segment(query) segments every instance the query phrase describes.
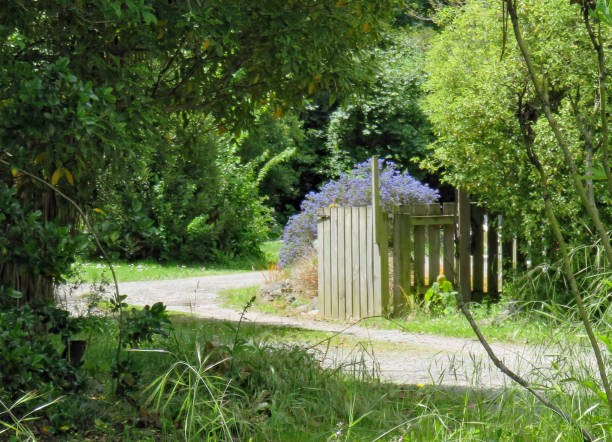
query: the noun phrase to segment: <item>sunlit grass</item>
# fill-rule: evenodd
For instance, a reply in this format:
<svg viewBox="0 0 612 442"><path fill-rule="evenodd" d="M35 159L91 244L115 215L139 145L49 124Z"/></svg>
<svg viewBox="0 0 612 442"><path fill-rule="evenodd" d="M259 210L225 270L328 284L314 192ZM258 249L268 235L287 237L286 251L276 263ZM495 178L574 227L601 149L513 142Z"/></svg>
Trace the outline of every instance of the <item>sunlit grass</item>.
<svg viewBox="0 0 612 442"><path fill-rule="evenodd" d="M297 295L295 296L295 300L290 304L283 298L277 300L272 302L265 302L259 295L259 287L254 287L231 289L225 290L219 293L221 297L224 306L237 309L242 308L253 296L255 299L252 308L258 311L280 315L290 315L294 313L295 308L308 304L313 300Z"/></svg>
<svg viewBox="0 0 612 442"><path fill-rule="evenodd" d="M204 276L208 276L266 269L272 263L276 263L278 259L278 252L280 248L280 241L269 241L261 244L260 248L264 256L264 259L237 258L224 263L203 264L197 263L165 262L150 260L141 260L132 262L120 261L112 262L119 282L177 279ZM100 260L80 261L73 264L73 274L68 277L68 281L72 282L81 281L85 283L99 282L103 280L110 281L112 277L108 266Z"/></svg>
<svg viewBox="0 0 612 442"><path fill-rule="evenodd" d="M119 282L174 279L225 274L251 270L246 268L240 269L228 269L222 266L215 266L209 267L205 265L191 264L185 264L150 261L123 262L119 261L112 264ZM78 262L73 265L74 275L68 280L73 281L81 280L87 283L104 280L108 281L112 279L111 273L108 267L104 263L97 261L91 262Z"/></svg>

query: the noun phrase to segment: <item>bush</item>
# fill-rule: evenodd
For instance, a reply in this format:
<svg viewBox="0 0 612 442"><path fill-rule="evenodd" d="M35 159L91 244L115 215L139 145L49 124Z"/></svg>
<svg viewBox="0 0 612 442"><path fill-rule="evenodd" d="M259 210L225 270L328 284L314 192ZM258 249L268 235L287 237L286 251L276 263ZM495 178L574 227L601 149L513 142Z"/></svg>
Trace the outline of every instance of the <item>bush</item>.
<svg viewBox="0 0 612 442"><path fill-rule="evenodd" d="M0 397L5 396L11 401L28 391L35 390L49 391L53 390L64 391L75 391L82 385L75 366L62 356L58 348L60 342L67 345L71 335L77 331L74 320L68 318L68 312L47 306L34 309L27 305L0 311L0 377Z"/></svg>
<svg viewBox="0 0 612 442"><path fill-rule="evenodd" d="M301 257L313 251L313 242L316 238L317 218L317 210L333 205L344 206L368 206L371 202L371 179L370 160L356 165L352 171L341 174L339 178L324 185L319 192L310 192L302 203L300 213L290 218L284 230L282 237L282 246L280 252L280 266L286 266L295 262ZM390 212L397 205L416 203L427 203L435 201L438 197L438 192L412 178L408 173L398 171L394 163L389 161L379 160L381 203L384 211Z"/></svg>
<svg viewBox="0 0 612 442"><path fill-rule="evenodd" d="M130 260L148 258L205 262L223 261L237 257L256 257L260 254L258 243L266 240L273 221L270 209L266 207L258 193L256 173L250 165L241 165L236 145L229 140L205 131L209 127L202 122L201 133L177 134L172 141L161 145L155 155L124 166L128 169L121 175L125 178L116 183L111 176L102 176L99 181L100 192L95 205L95 226L105 245L115 257ZM89 254L97 257L98 251L92 247Z"/></svg>
<svg viewBox="0 0 612 442"><path fill-rule="evenodd" d="M63 226L57 221L44 221L42 211L34 210L17 195L17 189L0 182L0 308L26 302L41 303L52 298L52 286L49 281L61 282L61 275L69 274L74 255L85 243L84 235L71 234L71 226Z"/></svg>

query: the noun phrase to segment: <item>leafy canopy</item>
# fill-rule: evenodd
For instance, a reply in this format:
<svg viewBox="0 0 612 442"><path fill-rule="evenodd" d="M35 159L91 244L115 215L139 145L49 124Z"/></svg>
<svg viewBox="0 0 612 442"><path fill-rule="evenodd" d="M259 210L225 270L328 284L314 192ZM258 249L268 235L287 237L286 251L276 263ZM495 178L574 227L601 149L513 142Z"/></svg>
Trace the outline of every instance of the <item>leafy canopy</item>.
<svg viewBox="0 0 612 442"><path fill-rule="evenodd" d="M526 154L524 131L550 177L548 190L561 219L575 220L582 212L577 197L570 192L569 170L558 148L539 105L514 39L503 40L501 7L498 3L469 0L461 6L442 9L436 17L443 30L435 40L428 55L425 109L430 119L437 139L431 146L431 158L424 163L432 171L439 171L448 183L466 188L490 209L505 215L506 226L519 235L536 242L542 242L543 216L543 203L537 185L537 175ZM521 26L526 43L531 49L537 71L542 73L541 81L546 85L555 114L571 142L571 148L579 164L585 160L584 140L580 136L579 121L592 121L597 108L597 61L577 6L561 0L534 1L526 0L518 3ZM579 236L587 233L580 223L568 222L563 226ZM597 198L604 198L605 192L594 192ZM601 135L595 132L594 136L596 143Z"/></svg>

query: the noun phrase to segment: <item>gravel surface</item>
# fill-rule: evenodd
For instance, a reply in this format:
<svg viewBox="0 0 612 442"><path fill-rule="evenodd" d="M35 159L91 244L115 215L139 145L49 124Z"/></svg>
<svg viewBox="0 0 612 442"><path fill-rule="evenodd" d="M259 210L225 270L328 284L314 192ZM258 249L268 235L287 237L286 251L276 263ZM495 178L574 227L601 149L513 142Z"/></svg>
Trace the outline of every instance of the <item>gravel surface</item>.
<svg viewBox="0 0 612 442"><path fill-rule="evenodd" d="M344 366L348 370L373 372L383 380L405 384L421 384L433 383L451 386L464 386L471 385L485 388L498 387L509 382L490 362L480 344L474 339L451 338L426 334L408 333L397 330L384 330L343 323L296 317L286 317L253 311L249 311L246 316L247 321L264 324L297 327L328 332L341 332L362 342L358 347L337 346L315 352L325 366ZM120 293L128 296L128 304L142 306L162 301L169 310L185 312L204 318L234 321L239 320L240 312L220 305L218 294L222 290L263 285L266 280L266 272L251 272L247 273L199 277L176 280L148 281L120 283ZM494 343L492 347L500 358L509 366L527 377L547 368L549 358L536 347ZM63 286L58 289L58 299L74 312L83 311L85 304L81 295L92 292L92 287L88 285L75 287Z"/></svg>

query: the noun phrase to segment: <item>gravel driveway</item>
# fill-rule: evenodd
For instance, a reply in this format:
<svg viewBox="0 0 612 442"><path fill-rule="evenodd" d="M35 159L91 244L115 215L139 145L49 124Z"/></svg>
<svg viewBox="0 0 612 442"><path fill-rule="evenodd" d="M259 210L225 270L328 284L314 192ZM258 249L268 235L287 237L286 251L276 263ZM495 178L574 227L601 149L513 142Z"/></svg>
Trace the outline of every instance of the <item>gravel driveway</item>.
<svg viewBox="0 0 612 442"><path fill-rule="evenodd" d="M263 324L290 326L329 332L339 332L357 339L364 344L350 348L338 346L329 349L326 353L318 352L322 363L328 366L346 365L356 359L362 361L369 371L376 372L383 380L405 384L435 383L452 386L474 385L487 388L504 385L508 381L490 362L480 344L474 339L451 338L426 334L408 333L397 330L384 330L343 323L304 318L279 316L249 310L246 320ZM218 294L222 290L260 285L265 284L265 275L262 271L245 273L198 277L176 280L130 282L120 283L120 293L127 295L129 304L142 306L161 301L171 310L194 314L200 317L221 320L238 321L241 312L220 306ZM546 369L548 357L534 347L506 344L491 344L498 356L509 366L522 373L531 372L535 373ZM81 309L84 301L78 296L91 291L90 286L60 287L57 292L60 299L72 311Z"/></svg>

